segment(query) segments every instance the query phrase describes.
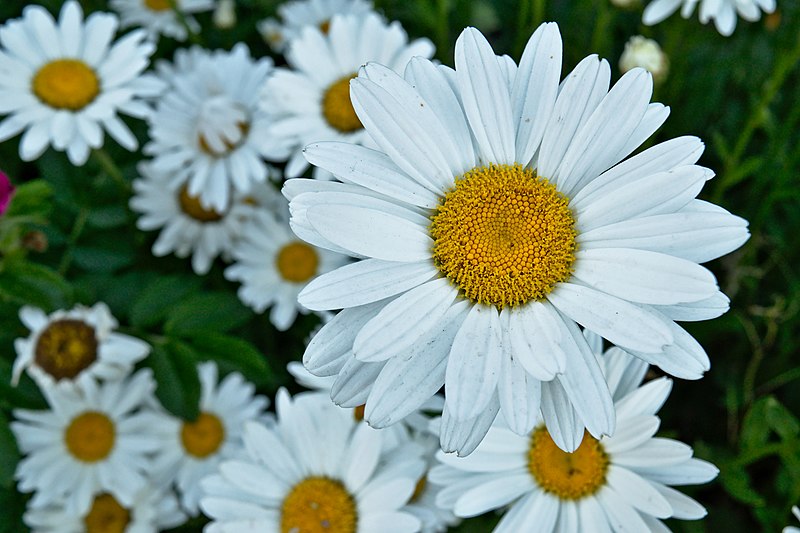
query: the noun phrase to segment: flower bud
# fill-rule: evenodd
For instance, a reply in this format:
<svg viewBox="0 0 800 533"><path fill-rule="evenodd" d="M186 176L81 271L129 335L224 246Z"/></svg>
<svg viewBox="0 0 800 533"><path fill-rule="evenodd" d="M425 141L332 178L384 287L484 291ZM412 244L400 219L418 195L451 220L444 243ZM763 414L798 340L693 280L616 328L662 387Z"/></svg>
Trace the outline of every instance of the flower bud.
<svg viewBox="0 0 800 533"><path fill-rule="evenodd" d="M216 9L214 12L212 19L215 26L220 29L229 29L236 25L237 21L234 0L220 0Z"/></svg>
<svg viewBox="0 0 800 533"><path fill-rule="evenodd" d="M655 83L661 83L666 79L669 68L669 60L656 41L640 36L633 36L626 44L619 64L621 72L624 73L636 67L640 67L649 71L652 75Z"/></svg>

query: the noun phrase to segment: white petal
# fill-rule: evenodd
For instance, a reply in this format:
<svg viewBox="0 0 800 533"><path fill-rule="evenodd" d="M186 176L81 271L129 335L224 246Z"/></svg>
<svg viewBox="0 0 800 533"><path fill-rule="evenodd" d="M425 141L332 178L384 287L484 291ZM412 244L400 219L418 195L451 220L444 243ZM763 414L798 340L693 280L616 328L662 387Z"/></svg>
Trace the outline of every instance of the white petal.
<svg viewBox="0 0 800 533"><path fill-rule="evenodd" d="M507 315L507 323L504 327L508 337L509 348L517 361L528 373L542 381L548 381L554 378L557 373L563 372L565 365L565 355L561 340L562 331L558 324L561 319L548 302L541 302L531 301L525 305L514 309Z"/></svg>
<svg viewBox="0 0 800 533"><path fill-rule="evenodd" d="M543 382L541 404L542 414L548 431L555 444L563 450L571 453L579 447L584 435L584 426L559 380L555 380L548 382Z"/></svg>
<svg viewBox="0 0 800 533"><path fill-rule="evenodd" d="M475 417L464 420L458 420L452 416L446 401L440 427L440 446L445 453L455 452L461 457L470 455L481 442L494 421L499 410L499 403L496 393L490 400L485 409Z"/></svg>
<svg viewBox="0 0 800 533"><path fill-rule="evenodd" d="M482 514L488 511L500 508L508 504L533 487L529 472L522 472L489 481L467 491L456 502L453 511L456 516L468 518Z"/></svg>
<svg viewBox="0 0 800 533"><path fill-rule="evenodd" d="M670 319L676 321L701 321L716 318L728 311L730 302L729 298L720 291L710 297L696 302L678 304L666 306L655 306L653 307Z"/></svg>
<svg viewBox="0 0 800 533"><path fill-rule="evenodd" d="M526 372L514 357L506 338L503 343L504 352L501 359L500 377L498 383L498 396L504 417L510 428L519 435L525 435L532 430L538 419L541 395L541 382ZM507 309L503 309L503 313L508 314Z"/></svg>
<svg viewBox="0 0 800 533"><path fill-rule="evenodd" d="M383 306L385 302L376 303L342 310L333 319L323 326L320 330L310 341L303 356L303 364L312 373L319 376L337 375L344 363L343 358L347 355L351 355L353 342L358 332Z"/></svg>
<svg viewBox="0 0 800 533"><path fill-rule="evenodd" d="M677 519L690 520L698 520L704 518L707 514L706 509L695 500L672 488L659 483L651 482L654 487L661 493L670 504L673 510L672 517Z"/></svg>
<svg viewBox="0 0 800 533"><path fill-rule="evenodd" d="M652 484L630 470L612 464L606 474L608 483L626 502L642 512L660 518L666 518L672 515L672 508L668 501L655 488Z"/></svg>

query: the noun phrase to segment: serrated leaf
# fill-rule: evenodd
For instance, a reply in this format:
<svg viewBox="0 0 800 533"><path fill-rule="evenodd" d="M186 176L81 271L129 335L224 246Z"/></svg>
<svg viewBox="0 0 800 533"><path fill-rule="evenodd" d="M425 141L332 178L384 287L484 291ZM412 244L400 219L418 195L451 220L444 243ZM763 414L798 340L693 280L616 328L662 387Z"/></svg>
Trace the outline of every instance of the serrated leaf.
<svg viewBox="0 0 800 533"><path fill-rule="evenodd" d="M169 310L165 328L168 333L179 336L185 336L196 333L213 332L225 332L247 322L252 316L251 311L243 306L235 295L225 292L209 292L190 296Z"/></svg>
<svg viewBox="0 0 800 533"><path fill-rule="evenodd" d="M272 381L273 375L264 355L249 342L232 336L218 333L197 333L189 341L201 358L206 358L214 361L223 369L229 371L234 370L240 372L250 381L259 386L264 386Z"/></svg>
<svg viewBox="0 0 800 533"><path fill-rule="evenodd" d="M52 310L68 306L72 298L72 288L57 272L43 265L25 260L19 261L6 261L0 274L0 297L22 304L34 305L46 310Z"/></svg>
<svg viewBox="0 0 800 533"><path fill-rule="evenodd" d="M143 289L131 308L130 318L133 325L139 327L147 327L155 325L164 319L173 304L180 301L189 294L200 289L201 283L200 279L196 277L178 276L172 276L160 277L154 280Z"/></svg>
<svg viewBox="0 0 800 533"><path fill-rule="evenodd" d="M170 341L165 344L154 346L148 359L157 383L156 396L165 408L178 417L189 420L195 420L199 414L200 384L196 367L198 360L196 352L182 343L175 341Z"/></svg>
<svg viewBox="0 0 800 533"><path fill-rule="evenodd" d="M5 488L12 488L14 483L14 473L20 456L15 437L10 428L8 418L3 411L0 411L0 487Z"/></svg>

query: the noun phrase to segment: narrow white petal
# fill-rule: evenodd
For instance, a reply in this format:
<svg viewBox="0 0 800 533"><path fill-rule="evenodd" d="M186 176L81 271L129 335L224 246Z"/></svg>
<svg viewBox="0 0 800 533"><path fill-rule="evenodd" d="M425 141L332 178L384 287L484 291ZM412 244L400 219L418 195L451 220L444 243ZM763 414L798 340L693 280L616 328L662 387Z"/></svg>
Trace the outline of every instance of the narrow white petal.
<svg viewBox="0 0 800 533"><path fill-rule="evenodd" d="M561 342L562 331L558 324L560 318L549 303L532 301L523 306L513 309L507 316L507 323L504 327L508 337L509 348L517 361L530 375L542 381L548 381L554 378L556 374L564 371L566 364L566 356Z"/></svg>
<svg viewBox="0 0 800 533"><path fill-rule="evenodd" d="M616 347L612 347L604 353L603 358L605 374L609 389L615 402L637 388L643 380L649 366L646 362ZM596 353L600 352L592 350Z"/></svg>
<svg viewBox="0 0 800 533"><path fill-rule="evenodd" d="M661 493L670 504L673 510L671 517L684 520L697 520L701 519L707 515L706 509L695 500L672 488L656 482L651 482L654 487Z"/></svg>
<svg viewBox="0 0 800 533"><path fill-rule="evenodd" d="M648 530L647 526L642 519L640 514L621 497L615 490L610 487L606 486L598 492L596 496L607 516L610 523L613 524L615 533L640 533Z"/></svg>
<svg viewBox="0 0 800 533"><path fill-rule="evenodd" d="M331 389L331 399L338 405L345 407L356 407L364 404L376 379L385 363L365 363L360 361L353 356L349 358L341 369Z"/></svg>
<svg viewBox="0 0 800 533"><path fill-rule="evenodd" d="M654 416L661 408L671 392L672 386L672 380L666 377L662 377L650 381L640 387L639 386L616 402L617 415L624 418L639 416Z"/></svg>
<svg viewBox="0 0 800 533"><path fill-rule="evenodd" d="M720 291L710 297L696 302L678 304L666 306L655 306L653 307L670 319L676 321L701 321L716 318L727 312L730 306L730 301L728 297Z"/></svg>
<svg viewBox="0 0 800 533"><path fill-rule="evenodd" d="M470 455L481 442L494 421L499 410L499 401L496 394L490 400L485 409L475 417L464 420L458 420L452 416L447 401L444 408L440 428L440 446L445 453L455 452L461 457Z"/></svg>
<svg viewBox="0 0 800 533"><path fill-rule="evenodd" d="M579 447L584 435L584 425L571 403L567 394L558 379L542 383L541 411L548 431L555 444L563 450L571 453Z"/></svg>
<svg viewBox="0 0 800 533"><path fill-rule="evenodd" d="M640 476L625 468L612 464L606 474L609 485L629 504L640 511L659 518L667 518L672 515L672 507L663 495L651 484Z"/></svg>
<svg viewBox="0 0 800 533"><path fill-rule="evenodd" d="M526 372L516 360L505 335L503 346L504 352L501 357L500 374L498 385L498 396L504 417L510 428L519 435L525 435L532 430L538 419L541 395L541 382ZM502 314L508 314L508 310L504 309Z"/></svg>
<svg viewBox="0 0 800 533"><path fill-rule="evenodd" d="M468 491L457 500L453 511L456 516L468 518L482 514L488 511L500 508L510 503L532 487L531 475L527 471L511 475L484 483Z"/></svg>
<svg viewBox="0 0 800 533"><path fill-rule="evenodd" d="M675 465L671 465L667 468L656 466L650 466L646 465L636 468L637 472L651 480L665 484L675 486L700 484L708 482L715 478L719 474L719 469L709 462L699 459L693 458L683 463Z"/></svg>

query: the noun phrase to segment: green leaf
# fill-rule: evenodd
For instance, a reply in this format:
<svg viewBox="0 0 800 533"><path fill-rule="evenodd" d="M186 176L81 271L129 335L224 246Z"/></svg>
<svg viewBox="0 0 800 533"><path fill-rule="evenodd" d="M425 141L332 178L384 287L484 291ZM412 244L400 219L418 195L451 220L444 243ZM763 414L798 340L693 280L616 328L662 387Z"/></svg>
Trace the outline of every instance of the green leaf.
<svg viewBox="0 0 800 533"><path fill-rule="evenodd" d="M28 217L32 216L45 218L49 213L52 207L51 197L53 193L51 186L45 180L34 180L17 186L8 209L4 216L9 217Z"/></svg>
<svg viewBox="0 0 800 533"><path fill-rule="evenodd" d="M758 448L767 442L770 434L769 425L766 414L767 410L767 402L768 398L761 398L753 404L743 420L742 428L740 438L741 448L744 450L750 450Z"/></svg>
<svg viewBox="0 0 800 533"><path fill-rule="evenodd" d="M0 297L22 304L33 305L49 311L68 306L72 299L72 288L57 272L43 265L25 260L16 260L3 262L3 269L0 273Z"/></svg>
<svg viewBox="0 0 800 533"><path fill-rule="evenodd" d="M250 343L232 336L216 333L196 333L189 341L201 358L206 358L217 362L221 369L228 371L237 371L241 373L250 381L259 386L265 386L272 381L273 375L264 355Z"/></svg>
<svg viewBox="0 0 800 533"><path fill-rule="evenodd" d="M766 418L769 425L780 437L783 440L791 439L797 436L800 431L800 424L795 416L773 396L766 397L767 406L766 413Z"/></svg>
<svg viewBox="0 0 800 533"><path fill-rule="evenodd" d="M8 418L4 412L0 410L0 487L5 488L12 488L14 483L14 473L20 457L15 437L10 428Z"/></svg>
<svg viewBox="0 0 800 533"><path fill-rule="evenodd" d="M151 282L140 292L131 309L130 318L133 325L139 327L147 327L155 325L165 318L172 304L181 300L189 294L200 289L201 283L201 278L175 275L173 276L159 277Z"/></svg>
<svg viewBox="0 0 800 533"><path fill-rule="evenodd" d="M169 341L165 344L154 346L148 361L153 370L157 384L156 395L159 400L166 409L177 416L189 420L195 420L199 413L200 385L196 367L199 358L195 351L179 341Z"/></svg>
<svg viewBox="0 0 800 533"><path fill-rule="evenodd" d="M115 228L124 225L128 220L128 211L123 205L111 205L92 209L87 219L87 223L93 227L106 229L111 228Z"/></svg>
<svg viewBox="0 0 800 533"><path fill-rule="evenodd" d="M30 530L22 521L22 514L25 508L25 497L12 488L6 489L0 487L0 507L3 511L3 520L0 520L0 533L16 533Z"/></svg>
<svg viewBox="0 0 800 533"><path fill-rule="evenodd" d="M225 292L209 292L191 296L169 310L165 327L165 331L173 335L184 336L207 332L224 332L246 323L252 316L251 311L243 306L235 295Z"/></svg>
<svg viewBox="0 0 800 533"><path fill-rule="evenodd" d="M111 241L104 243L103 247L95 246L85 246L77 247L73 253L73 259L76 264L85 270L99 272L113 272L131 264L134 258L134 251L127 243L120 241Z"/></svg>
<svg viewBox="0 0 800 533"><path fill-rule="evenodd" d="M747 505L756 506L764 506L765 502L761 495L752 487L749 475L745 469L740 467L730 464L720 469L720 479L723 486L730 496Z"/></svg>

